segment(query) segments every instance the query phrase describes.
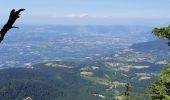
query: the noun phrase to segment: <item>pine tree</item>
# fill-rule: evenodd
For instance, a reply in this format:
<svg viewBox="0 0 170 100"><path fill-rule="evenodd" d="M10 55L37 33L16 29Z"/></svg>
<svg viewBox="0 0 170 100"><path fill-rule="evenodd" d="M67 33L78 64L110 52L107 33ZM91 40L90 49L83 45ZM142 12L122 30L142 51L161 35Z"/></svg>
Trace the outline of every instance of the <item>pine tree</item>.
<svg viewBox="0 0 170 100"><path fill-rule="evenodd" d="M130 86L128 82L125 86L125 93L124 93L126 100L130 100L130 94L129 89L130 91Z"/></svg>

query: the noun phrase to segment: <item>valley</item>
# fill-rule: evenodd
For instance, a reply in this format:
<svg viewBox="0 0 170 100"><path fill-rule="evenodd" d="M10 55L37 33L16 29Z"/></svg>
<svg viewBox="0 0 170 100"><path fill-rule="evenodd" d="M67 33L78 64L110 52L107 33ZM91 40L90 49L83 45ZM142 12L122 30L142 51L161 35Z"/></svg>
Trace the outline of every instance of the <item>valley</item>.
<svg viewBox="0 0 170 100"><path fill-rule="evenodd" d="M127 26L25 26L25 31L20 31L12 32L2 44L0 48L1 57L0 66L1 70L0 71L1 78L0 89L0 100L20 100L27 97L30 97L34 100L56 100L80 100L80 98L83 100L105 100L122 99L124 92L126 83L130 84L131 95L138 100L147 100L148 96L147 94L149 84L155 80L158 76L158 73L170 58L169 48L166 46L168 41L155 40L149 32L149 27ZM128 37L123 34L127 33Z"/></svg>
<svg viewBox="0 0 170 100"><path fill-rule="evenodd" d="M132 86L130 90L135 99L142 100L149 98L147 94L149 84L155 80L158 76L158 74L164 64L166 64L170 56L169 50L168 46L165 50L166 45L166 41L161 41L155 40L157 41L153 41L144 43L135 44L128 48L121 49L110 55L101 56L95 57L89 60L89 59L81 61L70 61L56 60L30 65L24 68L15 68L3 69L0 71L1 79L0 90L0 94L1 100L5 100L2 95L8 95L10 99L12 97L18 100L22 98L29 97L33 99L38 99L45 100L45 98L50 98L54 100L66 100L71 99L78 100L83 97L86 100L111 100L119 98L119 99L123 98L122 94L123 95L125 87L124 87L127 82ZM33 89L41 90L35 93ZM155 46L158 44L165 44L160 46ZM145 51L141 51L144 47ZM37 83L38 87L34 87ZM156 47L153 49L150 47ZM9 92L13 90L13 93ZM139 46L141 49L138 50Z"/></svg>

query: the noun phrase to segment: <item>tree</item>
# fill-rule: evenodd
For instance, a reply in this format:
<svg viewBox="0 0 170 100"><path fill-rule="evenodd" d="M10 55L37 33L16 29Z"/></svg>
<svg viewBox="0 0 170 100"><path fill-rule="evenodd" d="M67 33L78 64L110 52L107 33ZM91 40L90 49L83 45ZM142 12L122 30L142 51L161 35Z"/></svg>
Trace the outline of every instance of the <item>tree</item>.
<svg viewBox="0 0 170 100"><path fill-rule="evenodd" d="M160 77L156 82L152 83L150 87L151 87L151 92L150 97L154 100L170 100L170 62L169 65L168 63L162 71L161 70ZM168 27L158 28L154 28L152 32L154 35L161 39L164 39L169 41L168 46L170 46L170 24Z"/></svg>
<svg viewBox="0 0 170 100"><path fill-rule="evenodd" d="M164 39L169 41L168 46L170 46L170 24L168 27L156 28L153 29L152 32L154 35L161 39Z"/></svg>
<svg viewBox="0 0 170 100"><path fill-rule="evenodd" d="M10 14L9 18L7 22L3 27L0 32L0 44L4 38L4 37L9 30L13 28L19 28L12 25L16 22L15 21L20 17L20 12L24 11L26 9L20 9L17 11L14 10L16 9L13 9Z"/></svg>
<svg viewBox="0 0 170 100"><path fill-rule="evenodd" d="M170 64L167 64L165 68L161 71L160 75L160 79L158 80L152 84L151 85L151 90L152 94L151 92L150 97L154 100L158 100L156 99L163 100L170 100Z"/></svg>
<svg viewBox="0 0 170 100"><path fill-rule="evenodd" d="M124 93L126 100L130 100L130 93L129 92L130 86L128 82L125 86L125 93Z"/></svg>

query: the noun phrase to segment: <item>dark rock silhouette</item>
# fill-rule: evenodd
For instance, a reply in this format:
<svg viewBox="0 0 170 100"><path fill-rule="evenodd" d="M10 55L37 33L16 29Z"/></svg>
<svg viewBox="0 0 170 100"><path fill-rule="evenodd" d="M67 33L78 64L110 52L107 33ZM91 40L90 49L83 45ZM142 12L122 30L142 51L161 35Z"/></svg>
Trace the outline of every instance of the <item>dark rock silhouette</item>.
<svg viewBox="0 0 170 100"><path fill-rule="evenodd" d="M20 17L20 13L26 9L20 9L17 11L14 10L16 9L13 9L10 14L9 18L7 22L3 27L0 32L0 44L4 38L4 37L8 31L12 28L20 28L18 27L13 26L13 25L18 18Z"/></svg>

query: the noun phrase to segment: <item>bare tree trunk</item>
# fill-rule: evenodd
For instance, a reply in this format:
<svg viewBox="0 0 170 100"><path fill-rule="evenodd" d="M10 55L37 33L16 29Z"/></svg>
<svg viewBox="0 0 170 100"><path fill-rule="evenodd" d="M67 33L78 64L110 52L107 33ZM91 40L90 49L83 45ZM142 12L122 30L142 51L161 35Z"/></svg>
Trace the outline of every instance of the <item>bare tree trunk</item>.
<svg viewBox="0 0 170 100"><path fill-rule="evenodd" d="M13 9L10 14L9 18L7 22L3 27L0 32L0 44L4 38L5 34L12 28L20 28L18 27L13 26L13 25L15 22L20 16L20 12L24 11L26 9L20 9L17 11L14 10L16 9Z"/></svg>

